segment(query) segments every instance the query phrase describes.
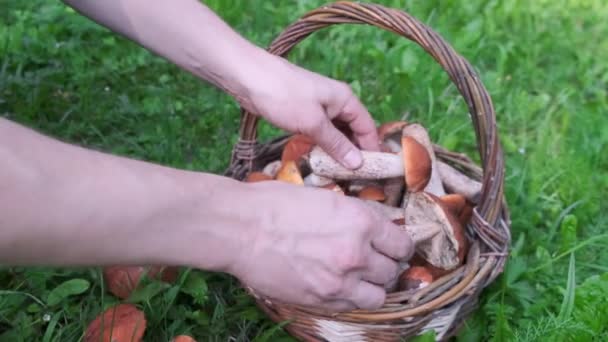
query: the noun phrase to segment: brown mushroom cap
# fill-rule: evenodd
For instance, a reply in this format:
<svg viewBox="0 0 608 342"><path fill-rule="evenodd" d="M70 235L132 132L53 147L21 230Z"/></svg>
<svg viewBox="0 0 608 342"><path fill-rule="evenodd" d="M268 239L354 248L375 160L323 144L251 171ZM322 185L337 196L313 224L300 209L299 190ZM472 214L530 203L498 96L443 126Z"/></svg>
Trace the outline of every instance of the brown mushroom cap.
<svg viewBox="0 0 608 342"><path fill-rule="evenodd" d="M377 201L383 201L387 198L386 197L381 187L377 186L370 185L365 187L358 193L358 197L361 199Z"/></svg>
<svg viewBox="0 0 608 342"><path fill-rule="evenodd" d="M400 275L399 280L399 290L404 291L424 288L425 287L432 283L434 279L432 274L426 267L420 266L412 266L406 270Z"/></svg>
<svg viewBox="0 0 608 342"><path fill-rule="evenodd" d="M308 154L315 144L313 140L309 137L305 135L301 134L296 134L289 138L282 152L281 161L283 163L290 161L295 161L298 165L304 156Z"/></svg>
<svg viewBox="0 0 608 342"><path fill-rule="evenodd" d="M119 342L126 341L141 342L146 328L146 320L143 312L132 304L118 304L107 309L100 315L95 318L89 325L86 330L83 341L86 342Z"/></svg>
<svg viewBox="0 0 608 342"><path fill-rule="evenodd" d="M462 264L465 258L468 251L468 241L465 234L464 226L458 218L443 201L436 196L429 194L429 196L433 197L436 202L443 208L445 215L448 219L452 228L453 236L457 242L458 248L458 255L459 263Z"/></svg>
<svg viewBox="0 0 608 342"><path fill-rule="evenodd" d="M459 194L447 194L440 197L441 200L446 207L457 217L460 215L465 206L466 202L466 198Z"/></svg>
<svg viewBox="0 0 608 342"><path fill-rule="evenodd" d="M422 191L430 181L432 164L430 157L424 146L413 138L408 136L401 137L402 151L402 155L404 168L406 188L407 192L415 192Z"/></svg>
<svg viewBox="0 0 608 342"><path fill-rule="evenodd" d="M125 266L120 265L116 266L108 266L103 268L104 281L109 292L115 296L122 299L127 299L137 287L144 274L149 278L164 281L162 282L172 283L177 279L178 273L178 268L174 267L160 266Z"/></svg>
<svg viewBox="0 0 608 342"><path fill-rule="evenodd" d="M381 143L391 136L401 132L402 130L408 123L404 121L392 121L386 122L381 124L377 129L378 137Z"/></svg>

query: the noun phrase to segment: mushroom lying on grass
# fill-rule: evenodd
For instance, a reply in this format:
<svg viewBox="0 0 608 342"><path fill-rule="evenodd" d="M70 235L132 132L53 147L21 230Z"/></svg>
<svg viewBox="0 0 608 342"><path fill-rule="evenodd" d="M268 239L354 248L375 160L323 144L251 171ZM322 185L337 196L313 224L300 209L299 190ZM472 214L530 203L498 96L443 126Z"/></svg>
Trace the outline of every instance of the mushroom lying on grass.
<svg viewBox="0 0 608 342"><path fill-rule="evenodd" d="M147 322L143 312L132 304L118 304L107 309L93 320L88 326L85 332L83 342L142 342L146 327Z"/></svg>
<svg viewBox="0 0 608 342"><path fill-rule="evenodd" d="M109 266L103 268L103 275L107 289L115 296L122 299L127 299L138 286L141 280L144 275L151 279L160 280L167 283L172 283L177 279L178 273L178 267L158 266L125 266L119 265L117 266Z"/></svg>

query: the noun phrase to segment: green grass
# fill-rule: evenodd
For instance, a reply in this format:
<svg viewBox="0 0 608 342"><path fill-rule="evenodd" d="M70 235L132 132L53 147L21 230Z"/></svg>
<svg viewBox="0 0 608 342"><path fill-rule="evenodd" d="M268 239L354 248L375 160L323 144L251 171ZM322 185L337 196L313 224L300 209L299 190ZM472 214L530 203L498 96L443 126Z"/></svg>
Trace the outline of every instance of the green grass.
<svg viewBox="0 0 608 342"><path fill-rule="evenodd" d="M402 8L436 30L477 69L493 99L507 166L506 192L512 217L513 250L504 274L483 294L480 306L459 335L458 341L562 340L567 341L599 341L608 339L608 201L604 198L608 193L608 95L608 3L602 0L504 1L382 1L388 6ZM65 8L60 2L1 0L0 5L0 114L63 140L101 150L181 168L220 173L228 166L232 143L237 139L239 112L234 100L172 65ZM475 156L475 141L464 103L442 69L416 45L393 34L365 26L339 26L316 33L296 47L289 59L313 70L350 83L378 122L402 117L403 113L429 127L433 139L446 147ZM100 309L117 301L103 289L98 269L5 268L0 271L0 341L76 341ZM177 333L191 333L200 341L255 340L267 333L272 341L288 337L263 315L230 277L186 269L175 286L148 281L133 300L146 311L149 341L166 341ZM323 1L266 2L262 4L240 0L206 2L243 35L263 47L286 26L308 10L321 6ZM263 139L274 136L280 132L266 124L260 128Z"/></svg>

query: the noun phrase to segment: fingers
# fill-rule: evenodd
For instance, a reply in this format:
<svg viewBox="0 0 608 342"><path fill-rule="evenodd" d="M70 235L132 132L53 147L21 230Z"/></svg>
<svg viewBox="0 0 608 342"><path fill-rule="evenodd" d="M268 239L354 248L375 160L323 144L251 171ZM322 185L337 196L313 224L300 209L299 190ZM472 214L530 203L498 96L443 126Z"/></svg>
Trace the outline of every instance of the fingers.
<svg viewBox="0 0 608 342"><path fill-rule="evenodd" d="M355 284L351 292L351 295L349 299L351 301L360 309L372 310L380 308L384 304L386 297L386 292L383 287L377 286L365 281L360 281Z"/></svg>
<svg viewBox="0 0 608 342"><path fill-rule="evenodd" d="M362 156L358 148L341 132L337 129L325 115L322 115L322 121L316 124L308 134L312 139L316 141L319 146L334 159L347 168L354 169L358 168L362 163Z"/></svg>
<svg viewBox="0 0 608 342"><path fill-rule="evenodd" d="M383 224L378 225L379 229L376 234L372 238L372 246L379 252L391 258L398 260L406 260L412 257L415 247L413 241L408 233L397 225L394 224L388 220L382 220Z"/></svg>
<svg viewBox="0 0 608 342"><path fill-rule="evenodd" d="M330 119L337 119L347 124L353 133L354 138L362 149L374 151L378 151L380 147L377 134L377 130L373 119L368 111L353 92L349 86L343 83L339 83L330 91L331 97L326 98L325 106L326 106Z"/></svg>
<svg viewBox="0 0 608 342"><path fill-rule="evenodd" d="M371 251L367 267L362 274L362 279L374 284L383 286L397 277L399 270L399 264L395 260L391 259L386 256L375 251Z"/></svg>
<svg viewBox="0 0 608 342"><path fill-rule="evenodd" d="M370 114L355 95L351 93L344 107L339 111L335 118L347 123L353 134L354 138L362 149L373 151L379 151L379 140L375 124Z"/></svg>

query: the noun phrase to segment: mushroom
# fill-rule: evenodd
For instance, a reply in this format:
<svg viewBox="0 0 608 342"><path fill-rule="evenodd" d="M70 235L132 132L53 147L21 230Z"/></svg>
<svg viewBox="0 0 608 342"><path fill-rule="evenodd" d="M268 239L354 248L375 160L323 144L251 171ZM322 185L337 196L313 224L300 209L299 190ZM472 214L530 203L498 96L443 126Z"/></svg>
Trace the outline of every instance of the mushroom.
<svg viewBox="0 0 608 342"><path fill-rule="evenodd" d="M438 161L438 170L443 184L448 192L461 194L469 201L474 204L478 203L482 185L481 183L468 177L450 165L442 161Z"/></svg>
<svg viewBox="0 0 608 342"><path fill-rule="evenodd" d="M332 184L334 184L334 180L333 180L329 178L317 175L313 173L310 173L310 174L305 177L304 177L303 181L305 186L321 187L326 186Z"/></svg>
<svg viewBox="0 0 608 342"><path fill-rule="evenodd" d="M120 342L125 341L142 342L147 323L143 312L132 304L118 304L107 309L100 315L95 318L87 327L83 340L85 342Z"/></svg>
<svg viewBox="0 0 608 342"><path fill-rule="evenodd" d="M277 173L281 166L281 160L275 160L275 161L268 163L264 168L262 172L270 176L274 179L275 178Z"/></svg>
<svg viewBox="0 0 608 342"><path fill-rule="evenodd" d="M257 182L264 181L273 180L273 177L263 172L255 171L248 174L245 180L245 182L251 183L252 182Z"/></svg>
<svg viewBox="0 0 608 342"><path fill-rule="evenodd" d="M423 190L437 196L443 196L445 193L439 173L437 169L437 161L428 132L421 124L413 123L404 127L402 131L403 136L411 137L421 144L425 148L431 159L431 176L427 185Z"/></svg>
<svg viewBox="0 0 608 342"><path fill-rule="evenodd" d="M441 200L448 209L457 217L461 214L466 204L466 200L464 196L459 194L446 194L440 197Z"/></svg>
<svg viewBox="0 0 608 342"><path fill-rule="evenodd" d="M385 200L386 197L384 193L382 188L378 186L368 186L364 188L358 193L358 198L366 200L377 201L381 202Z"/></svg>
<svg viewBox="0 0 608 342"><path fill-rule="evenodd" d="M103 275L106 286L110 293L119 298L123 299L127 299L138 286L141 280L144 275L151 279L160 280L167 283L172 283L177 279L178 273L178 267L158 266L126 266L119 265L115 266L103 267Z"/></svg>
<svg viewBox="0 0 608 342"><path fill-rule="evenodd" d="M377 129L377 134L381 144L384 144L392 150L391 146L396 149L395 153L399 152L400 148L399 141L399 136L402 130L408 123L405 121L392 121L381 124ZM390 142L397 143L392 145L386 144ZM398 139L394 140L395 136Z"/></svg>
<svg viewBox="0 0 608 342"><path fill-rule="evenodd" d="M402 150L401 155L391 153L372 151L361 151L363 159L363 164L355 170L347 169L317 146L312 149L309 155L309 165L313 173L321 176L339 180L378 180L397 177L404 177L406 186L409 191L418 191L424 188L429 180L431 172L431 163L430 158L424 147L413 139L408 137L402 137Z"/></svg>
<svg viewBox="0 0 608 342"><path fill-rule="evenodd" d="M403 128L408 124L404 121L393 121L382 124L378 129L378 134L381 144L381 151L398 154L401 153L402 149L399 138L401 137ZM389 178L384 181L384 193L386 194L386 198L383 203L390 206L399 206L402 198L405 186L404 177L395 177L393 178Z"/></svg>
<svg viewBox="0 0 608 342"><path fill-rule="evenodd" d="M298 165L302 160L310 151L315 144L313 140L309 137L305 135L301 134L295 134L289 138L283 149L281 157L281 162L284 163L288 161L295 161Z"/></svg>
<svg viewBox="0 0 608 342"><path fill-rule="evenodd" d="M302 176L296 162L292 160L287 160L289 161L284 162L278 171L276 176L276 180L298 185L304 185L304 180L303 182Z"/></svg>
<svg viewBox="0 0 608 342"><path fill-rule="evenodd" d="M437 196L424 192L414 192L408 194L407 204L405 208L405 222L404 229L409 232L419 254L432 265L444 269L452 269L456 267L460 264L460 253L463 242L459 241L460 233L463 232L460 223L441 201Z"/></svg>
<svg viewBox="0 0 608 342"><path fill-rule="evenodd" d="M413 266L402 272L400 276L399 275L398 287L400 291L414 290L418 290L423 288L427 286L433 282L434 278L432 273L427 267L421 266Z"/></svg>

